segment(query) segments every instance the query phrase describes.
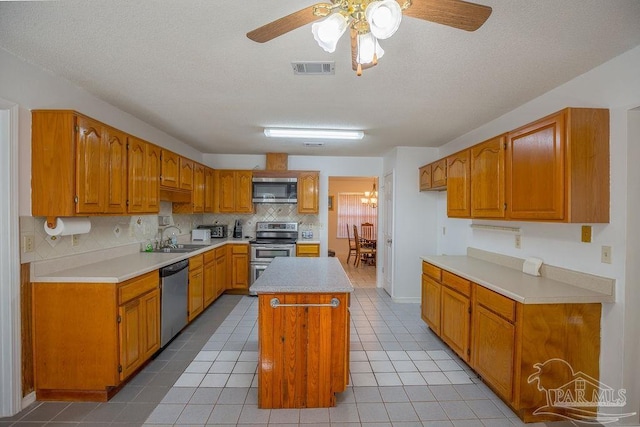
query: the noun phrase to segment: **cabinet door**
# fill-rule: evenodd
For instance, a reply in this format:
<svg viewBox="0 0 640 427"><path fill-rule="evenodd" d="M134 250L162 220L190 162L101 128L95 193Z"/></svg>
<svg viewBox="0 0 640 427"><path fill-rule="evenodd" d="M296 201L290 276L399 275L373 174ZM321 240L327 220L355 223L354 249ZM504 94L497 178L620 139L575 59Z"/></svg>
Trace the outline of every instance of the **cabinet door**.
<svg viewBox="0 0 640 427"><path fill-rule="evenodd" d="M143 342L144 338L142 334L143 329L142 325L144 321L142 305L140 299L134 299L128 303L119 307L119 326L120 348L120 378L121 380L127 377L140 366L143 361Z"/></svg>
<svg viewBox="0 0 640 427"><path fill-rule="evenodd" d="M103 143L104 133L104 128L101 123L79 115L78 120L77 143L76 148L76 178L77 202L76 209L77 213L100 213L104 212L106 181L106 149Z"/></svg>
<svg viewBox="0 0 640 427"><path fill-rule="evenodd" d="M447 190L447 217L469 218L471 213L470 208L470 151L466 150L447 157L447 182L446 186Z"/></svg>
<svg viewBox="0 0 640 427"><path fill-rule="evenodd" d="M194 190L194 185L193 181L194 177L194 169L195 165L193 161L183 157L180 157L179 187L180 189L187 190Z"/></svg>
<svg viewBox="0 0 640 427"><path fill-rule="evenodd" d="M145 212L146 186L145 180L147 171L146 168L146 143L136 138L129 137L128 164L128 211L131 213L140 213Z"/></svg>
<svg viewBox="0 0 640 427"><path fill-rule="evenodd" d="M218 201L219 205L219 212L224 213L235 213L235 171L229 170L222 170L218 171L219 199Z"/></svg>
<svg viewBox="0 0 640 427"><path fill-rule="evenodd" d="M215 197L215 174L213 169L209 168L205 168L204 181L204 213L215 213Z"/></svg>
<svg viewBox="0 0 640 427"><path fill-rule="evenodd" d="M228 286L227 279L227 261L226 248L221 248L216 249L215 272L216 297L219 297L226 290Z"/></svg>
<svg viewBox="0 0 640 427"><path fill-rule="evenodd" d="M463 360L468 361L469 357L470 303L469 298L458 293L443 285L441 291L441 337Z"/></svg>
<svg viewBox="0 0 640 427"><path fill-rule="evenodd" d="M143 339L142 341L143 347L142 346L143 361L148 360L160 347L160 293L158 288L140 298L140 302L142 309L142 316L143 322L141 326Z"/></svg>
<svg viewBox="0 0 640 427"><path fill-rule="evenodd" d="M515 131L508 134L508 142L506 155L507 201L507 216L512 219L545 220L559 220L564 219L565 211L564 205L565 183L565 153L564 140L565 122L563 114L558 114Z"/></svg>
<svg viewBox="0 0 640 427"><path fill-rule="evenodd" d="M214 258L213 260L204 264L203 277L203 300L204 308L208 307L215 299L217 297L216 282L216 263Z"/></svg>
<svg viewBox="0 0 640 427"><path fill-rule="evenodd" d="M123 214L126 212L127 192L127 134L108 127L106 127L104 141L106 153L106 171L105 182L103 183L105 198L105 213Z"/></svg>
<svg viewBox="0 0 640 427"><path fill-rule="evenodd" d="M307 244L301 243L296 244L296 257L320 257L320 244L305 243Z"/></svg>
<svg viewBox="0 0 640 427"><path fill-rule="evenodd" d="M235 176L235 212L240 213L253 213L254 209L252 199L252 177L253 173L250 171L236 171Z"/></svg>
<svg viewBox="0 0 640 427"><path fill-rule="evenodd" d="M193 191L192 195L193 207L193 213L200 213L204 212L205 194L205 170L204 166L199 164L195 164L193 174Z"/></svg>
<svg viewBox="0 0 640 427"><path fill-rule="evenodd" d="M298 196L298 213L305 214L317 214L319 210L318 196L319 190L319 172L301 172L298 177L297 198Z"/></svg>
<svg viewBox="0 0 640 427"><path fill-rule="evenodd" d="M167 150L162 150L161 156L161 185L165 187L174 188L179 188L180 157L177 154Z"/></svg>
<svg viewBox="0 0 640 427"><path fill-rule="evenodd" d="M504 188L505 184L504 169L504 158L505 136L500 136L486 141L471 148L471 216L474 218L505 218L505 207Z"/></svg>
<svg viewBox="0 0 640 427"><path fill-rule="evenodd" d="M432 168L431 164L419 167L419 187L420 191L425 191L431 189Z"/></svg>
<svg viewBox="0 0 640 427"><path fill-rule="evenodd" d="M511 403L513 396L514 363L515 341L515 325L482 306L476 304L473 316L473 351L472 366L498 393L501 397Z"/></svg>
<svg viewBox="0 0 640 427"><path fill-rule="evenodd" d="M441 291L442 285L426 275L427 274L422 274L422 287L421 310L422 318L436 335L440 335L441 329L440 330L441 298Z"/></svg>
<svg viewBox="0 0 640 427"><path fill-rule="evenodd" d="M145 173L146 186L145 211L148 213L158 213L160 208L160 201L159 194L161 170L161 149L153 144L147 144L146 149L146 175Z"/></svg>
<svg viewBox="0 0 640 427"><path fill-rule="evenodd" d="M204 307L203 292L203 269L202 266L189 272L188 297L188 321L190 322L202 312Z"/></svg>
<svg viewBox="0 0 640 427"><path fill-rule="evenodd" d="M231 250L231 288L239 290L248 290L249 284L249 264L248 245L232 245Z"/></svg>
<svg viewBox="0 0 640 427"><path fill-rule="evenodd" d="M431 175L431 188L447 187L447 166L446 159L442 159L433 163L431 167L432 170Z"/></svg>

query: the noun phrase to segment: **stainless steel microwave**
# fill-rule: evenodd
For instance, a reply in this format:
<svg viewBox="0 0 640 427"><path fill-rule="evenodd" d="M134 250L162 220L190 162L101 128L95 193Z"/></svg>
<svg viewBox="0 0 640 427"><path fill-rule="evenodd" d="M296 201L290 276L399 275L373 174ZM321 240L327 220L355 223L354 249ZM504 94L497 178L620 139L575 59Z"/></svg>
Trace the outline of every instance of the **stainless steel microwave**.
<svg viewBox="0 0 640 427"><path fill-rule="evenodd" d="M255 203L297 203L297 177L284 177L280 178L276 177L254 177L252 181L253 188L252 201Z"/></svg>

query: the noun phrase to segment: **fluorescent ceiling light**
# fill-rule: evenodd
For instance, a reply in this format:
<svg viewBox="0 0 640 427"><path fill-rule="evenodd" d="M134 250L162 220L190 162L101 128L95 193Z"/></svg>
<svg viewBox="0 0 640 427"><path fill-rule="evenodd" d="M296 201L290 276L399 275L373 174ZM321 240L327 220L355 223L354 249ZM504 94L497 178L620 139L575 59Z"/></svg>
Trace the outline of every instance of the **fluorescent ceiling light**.
<svg viewBox="0 0 640 427"><path fill-rule="evenodd" d="M364 136L364 132L357 130L344 130L322 129L282 128L265 128L264 131L265 136L269 137L290 138L324 139L334 139L351 140L362 139Z"/></svg>

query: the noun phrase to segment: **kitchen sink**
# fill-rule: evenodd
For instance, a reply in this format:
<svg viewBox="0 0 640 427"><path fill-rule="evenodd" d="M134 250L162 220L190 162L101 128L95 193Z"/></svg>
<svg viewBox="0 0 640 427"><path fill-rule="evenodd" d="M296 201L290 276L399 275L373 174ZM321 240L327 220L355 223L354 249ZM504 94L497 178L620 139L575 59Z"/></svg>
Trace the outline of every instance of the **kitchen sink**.
<svg viewBox="0 0 640 427"><path fill-rule="evenodd" d="M153 249L152 253L187 253L195 251L203 248L203 245L187 244L179 244L175 247L166 247L157 249Z"/></svg>

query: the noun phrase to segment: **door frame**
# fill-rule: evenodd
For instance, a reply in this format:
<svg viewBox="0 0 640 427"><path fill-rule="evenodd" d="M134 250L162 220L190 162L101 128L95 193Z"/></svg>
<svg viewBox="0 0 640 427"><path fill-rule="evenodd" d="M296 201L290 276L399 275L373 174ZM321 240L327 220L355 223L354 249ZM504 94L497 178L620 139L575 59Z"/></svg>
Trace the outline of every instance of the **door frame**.
<svg viewBox="0 0 640 427"><path fill-rule="evenodd" d="M8 202L0 205L0 276L0 348L4 349L0 357L0 417L10 416L19 412L22 408L21 349L20 286L20 262L18 194L19 160L18 152L19 148L18 136L19 132L19 105L0 99L0 120L6 125L0 126L0 193L5 195Z"/></svg>
<svg viewBox="0 0 640 427"><path fill-rule="evenodd" d="M393 240L395 224L394 217L394 209L395 177L395 171L393 168L390 172L385 174L382 185L383 195L382 199L384 208L383 215L383 228L382 233L383 249L383 263L381 278L382 287L393 299L394 295L394 270L395 258L393 248Z"/></svg>

